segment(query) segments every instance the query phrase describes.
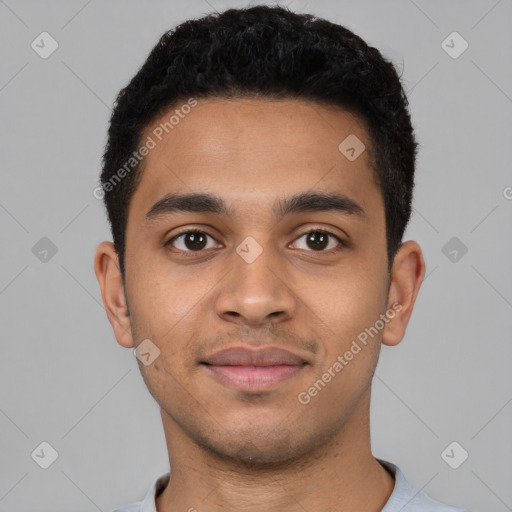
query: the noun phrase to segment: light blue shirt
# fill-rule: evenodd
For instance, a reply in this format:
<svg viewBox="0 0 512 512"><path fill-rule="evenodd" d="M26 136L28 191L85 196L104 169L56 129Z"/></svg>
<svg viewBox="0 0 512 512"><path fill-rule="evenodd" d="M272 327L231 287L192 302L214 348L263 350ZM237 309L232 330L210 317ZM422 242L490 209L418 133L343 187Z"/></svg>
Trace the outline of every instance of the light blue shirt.
<svg viewBox="0 0 512 512"><path fill-rule="evenodd" d="M394 475L395 481L395 485L393 491L381 512L470 512L465 509L443 504L430 498L421 490L411 486L400 469L395 465L381 459L376 459L383 465ZM156 497L164 490L169 480L170 473L166 473L153 481L146 495L142 501L126 505L111 512L157 512L155 502Z"/></svg>

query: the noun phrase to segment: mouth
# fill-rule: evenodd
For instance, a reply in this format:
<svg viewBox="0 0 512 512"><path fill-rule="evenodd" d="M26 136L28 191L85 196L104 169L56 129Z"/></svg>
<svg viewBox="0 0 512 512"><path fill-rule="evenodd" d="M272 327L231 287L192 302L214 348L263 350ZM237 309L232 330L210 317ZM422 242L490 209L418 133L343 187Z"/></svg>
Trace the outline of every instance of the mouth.
<svg viewBox="0 0 512 512"><path fill-rule="evenodd" d="M248 392L257 392L271 389L299 374L307 364L306 360L295 354L275 347L270 347L258 350L241 348L228 349L217 352L200 363L208 373L221 383L237 390Z"/></svg>

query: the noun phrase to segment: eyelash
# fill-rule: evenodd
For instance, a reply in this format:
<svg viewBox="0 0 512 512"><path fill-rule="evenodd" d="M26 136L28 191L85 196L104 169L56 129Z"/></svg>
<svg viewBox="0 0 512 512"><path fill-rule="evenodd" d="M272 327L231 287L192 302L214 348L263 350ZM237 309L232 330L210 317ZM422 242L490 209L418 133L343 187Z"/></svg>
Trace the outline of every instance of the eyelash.
<svg viewBox="0 0 512 512"><path fill-rule="evenodd" d="M339 237L335 234L328 230L320 228L316 229L312 229L301 234L297 237L294 241L298 240L306 235L313 233L322 233L330 236L336 240L339 244L335 249L315 251L313 249L305 252L320 253L331 253L338 252L341 248L346 247L346 243ZM188 234L203 234L215 240L215 238L207 233L207 232L195 229L191 229L178 234L169 239L164 245L166 247L172 244L175 240ZM187 256L191 256L203 252L207 252L203 249L196 251L189 250L185 251L178 249L178 253L179 252Z"/></svg>

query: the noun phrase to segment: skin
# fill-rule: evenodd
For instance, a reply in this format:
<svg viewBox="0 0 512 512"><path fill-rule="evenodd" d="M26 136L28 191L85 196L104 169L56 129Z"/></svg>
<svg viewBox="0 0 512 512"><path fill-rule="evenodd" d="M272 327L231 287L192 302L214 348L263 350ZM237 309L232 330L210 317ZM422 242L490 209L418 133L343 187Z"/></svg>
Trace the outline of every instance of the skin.
<svg viewBox="0 0 512 512"><path fill-rule="evenodd" d="M370 149L370 141L362 119L345 111L299 100L202 99L145 158L143 178L130 203L127 230L125 291L113 243L102 242L96 251L95 268L105 308L118 343L131 349L148 337L161 353L148 367L139 362L140 371L161 412L171 469L170 483L156 501L158 512L195 509L202 512L233 510L262 511L380 511L393 491L394 479L373 457L370 446L369 413L371 382L382 344L393 346L402 340L426 269L420 247L414 240L403 243L393 261L391 279L387 270L384 205L367 150L351 162L337 149L340 142L353 133ZM207 354L243 343L252 347L278 346L301 356L308 362L296 375L265 392L242 392L220 382L198 363ZM275 219L272 210L278 200L301 192L341 193L361 205L364 215L333 211L306 211ZM175 212L146 221L146 212L168 192L207 192L223 199L234 213L232 217L200 212ZM353 340L397 302L402 308L306 406L298 401L298 394L308 390L350 346ZM194 227L209 235L207 246L199 251L183 237L165 246L172 237ZM333 237L324 249L307 243L305 232L326 228L347 244L342 246ZM245 261L235 250L250 235L264 250L251 264ZM149 126L145 137L169 115Z"/></svg>

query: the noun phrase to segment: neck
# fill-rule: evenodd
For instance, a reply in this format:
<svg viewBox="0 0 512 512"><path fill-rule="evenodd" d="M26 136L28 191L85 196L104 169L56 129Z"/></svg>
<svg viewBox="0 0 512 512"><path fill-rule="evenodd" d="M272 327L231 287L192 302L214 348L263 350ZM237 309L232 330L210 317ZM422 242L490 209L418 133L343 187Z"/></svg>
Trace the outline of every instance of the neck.
<svg viewBox="0 0 512 512"><path fill-rule="evenodd" d="M341 430L314 452L284 463L252 466L229 459L224 459L200 447L190 439L166 413L162 412L171 468L171 476L168 486L157 499L157 512L173 512L177 510L205 512L215 512L235 510L275 512L284 510L291 512L332 512L342 510L346 512L380 512L393 490L394 479L373 456L370 448L369 425L369 415L364 403L360 403L362 415L355 412Z"/></svg>

